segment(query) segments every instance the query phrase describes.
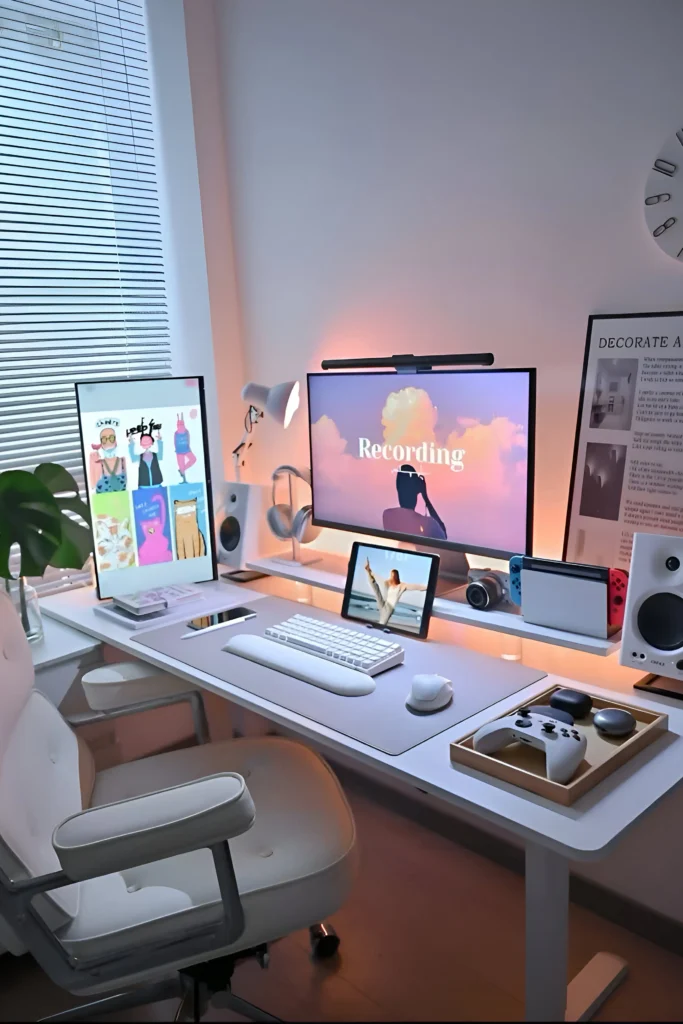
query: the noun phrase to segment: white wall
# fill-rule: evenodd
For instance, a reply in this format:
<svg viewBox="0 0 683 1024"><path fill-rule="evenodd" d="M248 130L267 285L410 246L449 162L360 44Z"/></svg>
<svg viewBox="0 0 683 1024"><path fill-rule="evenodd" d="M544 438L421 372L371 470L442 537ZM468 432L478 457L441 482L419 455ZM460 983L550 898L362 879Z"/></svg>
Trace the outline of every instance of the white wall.
<svg viewBox="0 0 683 1024"><path fill-rule="evenodd" d="M683 268L663 255L647 235L642 212L644 180L662 142L683 119L683 3L670 0L271 0L217 0L223 108L248 377L273 382L318 368L321 356L492 350L499 366L534 365L539 369L536 551L553 555L560 552L587 317L589 313L677 309L682 305ZM307 457L305 414L286 433L264 425L256 465L262 479L278 462ZM187 0L188 11L211 0Z"/></svg>
<svg viewBox="0 0 683 1024"><path fill-rule="evenodd" d="M245 377L241 332L241 313L235 267L222 100L221 76L215 8L211 0L187 0L185 21L199 186L205 247L215 371L215 381L225 464L222 479L233 479L231 452L242 434L245 408L240 396Z"/></svg>
<svg viewBox="0 0 683 1024"><path fill-rule="evenodd" d="M152 85L155 105L157 165L164 244L164 259L171 338L173 373L178 376L204 375L210 460L214 486L214 504L221 490L215 485L223 480L223 460L204 237L202 224L197 157L182 0L147 0L146 7Z"/></svg>

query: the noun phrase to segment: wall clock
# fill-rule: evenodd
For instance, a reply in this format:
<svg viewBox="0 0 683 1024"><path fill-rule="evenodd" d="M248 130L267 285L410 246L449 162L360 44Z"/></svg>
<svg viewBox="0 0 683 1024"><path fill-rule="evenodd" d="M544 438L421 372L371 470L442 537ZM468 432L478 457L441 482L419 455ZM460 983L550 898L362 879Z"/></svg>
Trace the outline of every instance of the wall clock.
<svg viewBox="0 0 683 1024"><path fill-rule="evenodd" d="M660 151L648 176L645 192L645 217L650 234L663 251L683 264L683 127L670 137Z"/></svg>

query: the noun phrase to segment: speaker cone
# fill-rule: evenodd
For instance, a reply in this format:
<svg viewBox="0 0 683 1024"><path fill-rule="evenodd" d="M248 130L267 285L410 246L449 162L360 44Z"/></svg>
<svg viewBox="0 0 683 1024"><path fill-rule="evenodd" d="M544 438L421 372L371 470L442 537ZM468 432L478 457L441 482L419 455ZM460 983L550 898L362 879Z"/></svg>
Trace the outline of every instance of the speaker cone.
<svg viewBox="0 0 683 1024"><path fill-rule="evenodd" d="M241 535L241 530L239 522L234 516L228 516L222 522L219 529L219 539L221 547L227 552L233 551L239 546Z"/></svg>
<svg viewBox="0 0 683 1024"><path fill-rule="evenodd" d="M664 651L671 651L683 647L683 598L671 592L662 592L651 596L642 603L637 615L637 623L639 631L644 641L653 648Z"/></svg>

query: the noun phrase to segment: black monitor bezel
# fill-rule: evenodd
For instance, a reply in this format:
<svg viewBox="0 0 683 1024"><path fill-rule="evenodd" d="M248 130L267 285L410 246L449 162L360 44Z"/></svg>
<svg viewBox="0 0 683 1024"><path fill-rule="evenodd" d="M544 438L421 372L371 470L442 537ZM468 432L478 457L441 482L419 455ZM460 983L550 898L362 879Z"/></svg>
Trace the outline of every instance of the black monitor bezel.
<svg viewBox="0 0 683 1024"><path fill-rule="evenodd" d="M193 581L191 585L218 580L218 564L215 537L213 499L211 475L211 466L208 447L208 437L204 381L203 375L186 374L184 375L147 378L130 377L107 380L90 380L74 382L84 479L86 498L92 519L93 512L87 470L85 443L81 422L81 412L79 396L79 388L94 384L131 383L143 381L197 380L200 399L200 411L203 440L208 526L212 560L212 576L206 579ZM101 596L99 573L96 556L93 550L92 563L95 574L95 584L98 600L110 600Z"/></svg>
<svg viewBox="0 0 683 1024"><path fill-rule="evenodd" d="M375 376L390 377L400 385L401 374L394 372L319 372L307 374L309 453L311 476L312 526L340 530L361 535L417 544L424 547L507 560L515 554L532 555L533 551L536 427L536 368L492 368L488 369L473 369L418 371L426 377L445 374L462 376L470 374L526 374L529 382L528 425L526 520L525 551L510 551L485 547L475 547L449 540L430 538L423 539L418 536L337 523L317 518L315 512L315 485L313 461L310 404L310 380L315 377L342 377Z"/></svg>

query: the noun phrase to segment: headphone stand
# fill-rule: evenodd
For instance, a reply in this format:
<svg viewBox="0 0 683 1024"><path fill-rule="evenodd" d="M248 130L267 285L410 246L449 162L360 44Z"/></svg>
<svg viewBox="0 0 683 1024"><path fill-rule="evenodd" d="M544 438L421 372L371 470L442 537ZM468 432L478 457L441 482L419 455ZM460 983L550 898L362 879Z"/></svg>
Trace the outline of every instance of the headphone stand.
<svg viewBox="0 0 683 1024"><path fill-rule="evenodd" d="M291 557L286 555L272 556L272 560L277 563L295 566L311 565L321 561L322 559L320 555L302 556L301 551L302 546L293 535L290 539L292 552ZM288 473L288 485L289 503L290 509L294 510L294 492L293 477L291 473Z"/></svg>

